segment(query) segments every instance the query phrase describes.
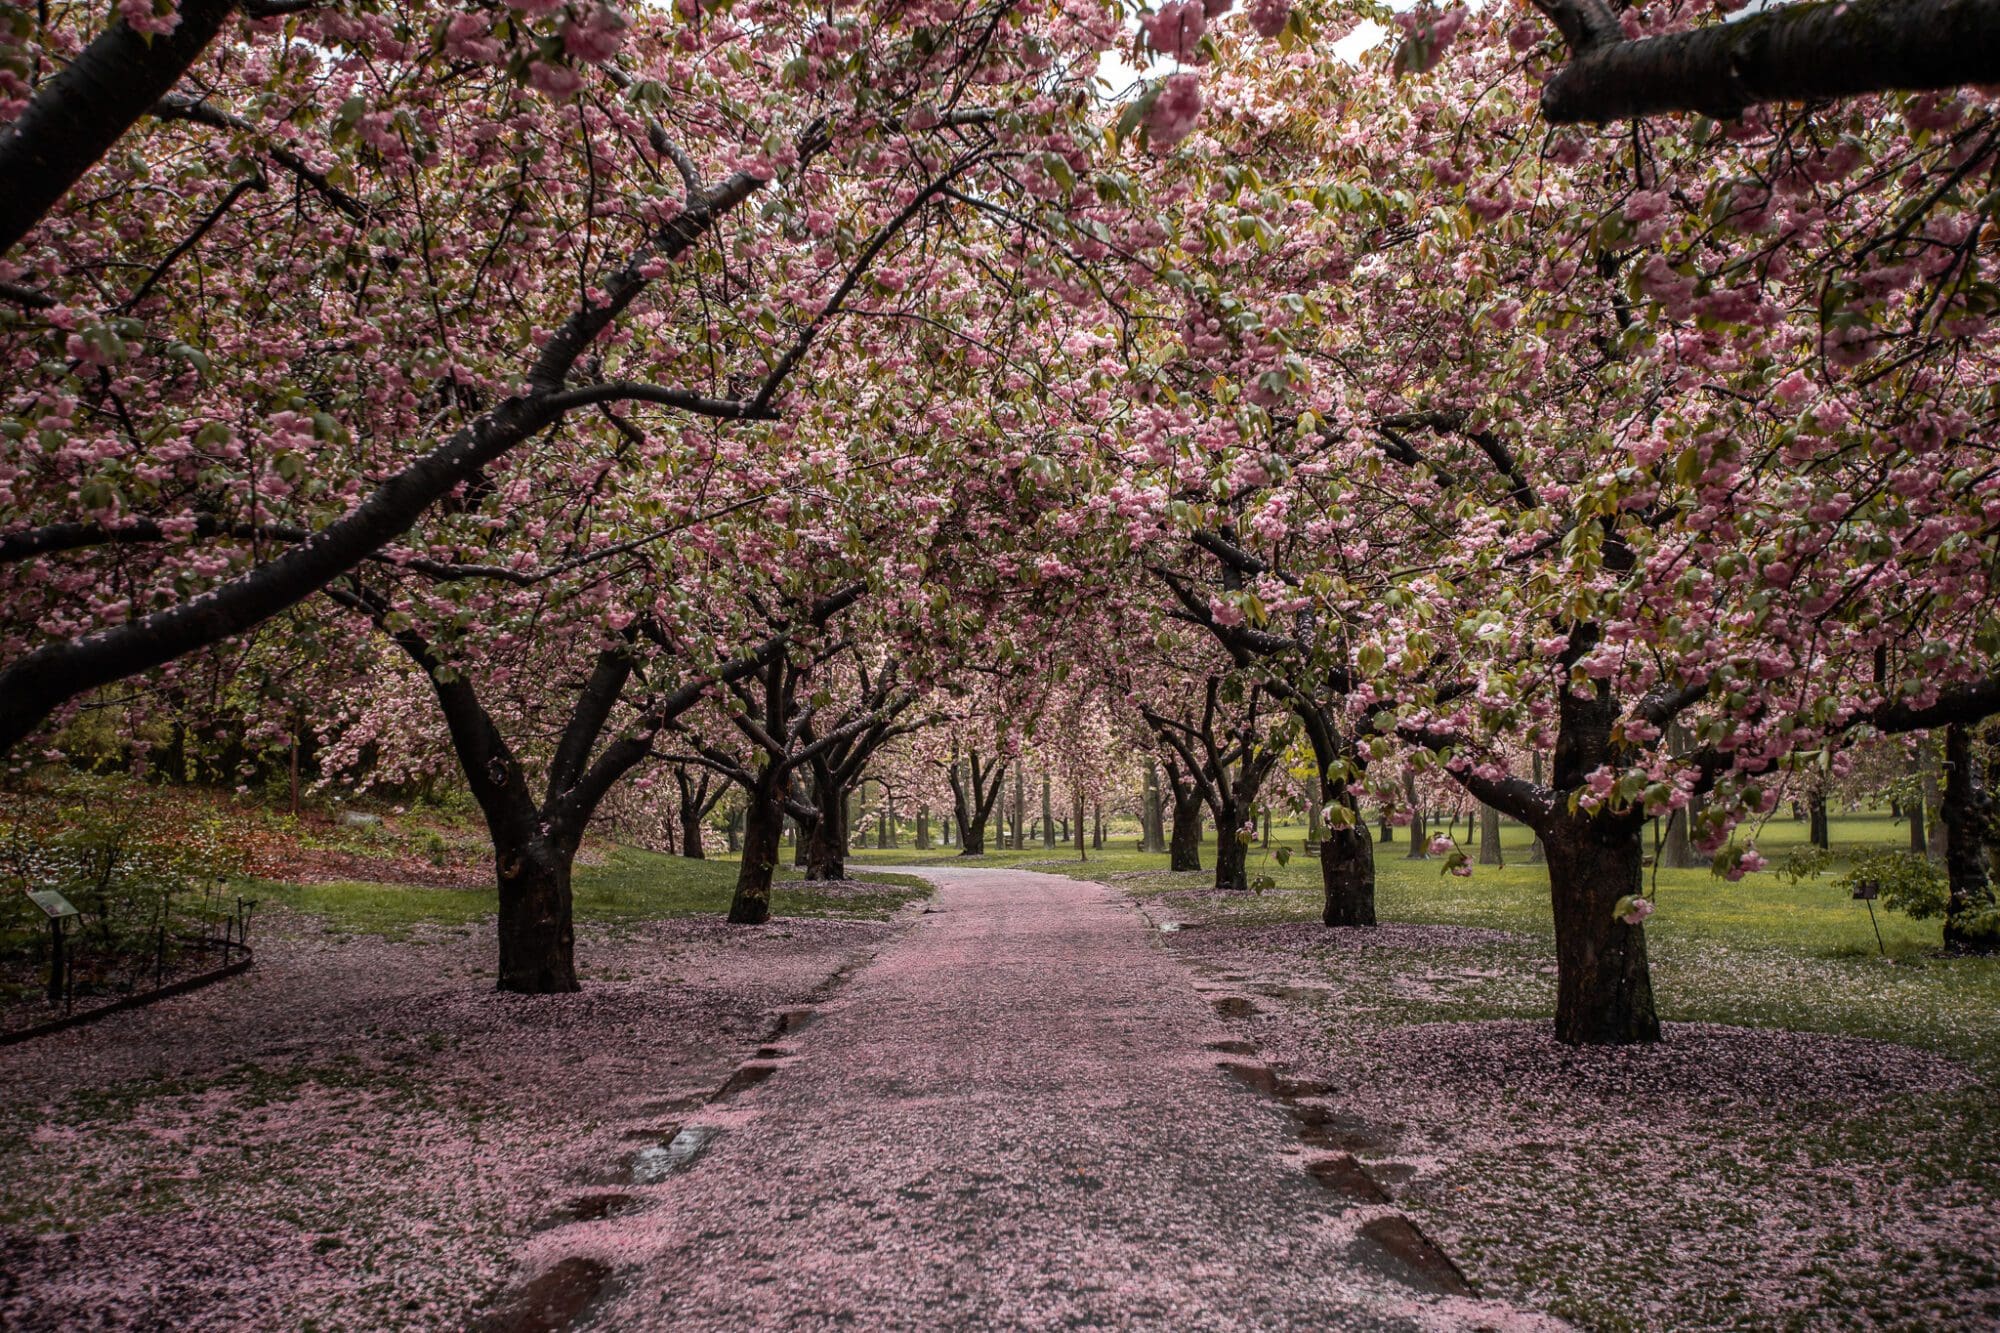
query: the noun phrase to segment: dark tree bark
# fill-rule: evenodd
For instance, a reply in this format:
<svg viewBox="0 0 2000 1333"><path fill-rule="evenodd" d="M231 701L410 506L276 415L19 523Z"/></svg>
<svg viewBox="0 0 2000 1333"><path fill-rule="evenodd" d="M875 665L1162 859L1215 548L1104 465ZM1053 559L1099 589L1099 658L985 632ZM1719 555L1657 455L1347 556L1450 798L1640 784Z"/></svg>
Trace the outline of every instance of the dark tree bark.
<svg viewBox="0 0 2000 1333"><path fill-rule="evenodd" d="M1264 693L1260 686L1250 689L1240 716L1224 725L1221 710L1222 679L1211 675L1206 681L1200 722L1192 725L1144 707L1140 710L1162 744L1171 752L1167 760L1177 799L1183 775L1214 817L1218 834L1215 886L1220 890L1248 891L1245 828L1253 824L1258 795L1282 750L1260 730L1259 705Z"/></svg>
<svg viewBox="0 0 2000 1333"><path fill-rule="evenodd" d="M706 764L744 790L748 808L742 866L728 919L731 924L757 925L768 921L770 884L786 815L798 821L805 834L808 878L833 881L843 878L851 815L849 796L869 756L885 741L915 728L895 725L895 719L915 701L915 693L900 687L893 662L873 677L860 668L860 697L824 735L815 730L817 705L801 706L801 688L811 675L848 647L839 642L817 654L773 654L755 671L726 683L743 708L729 719L752 748L755 758L747 763L689 733L686 737ZM811 773L811 799L800 789L801 774Z"/></svg>
<svg viewBox="0 0 2000 1333"><path fill-rule="evenodd" d="M1814 847L1824 850L1830 850L1830 828L1825 793L1816 790L1808 796L1809 835L1811 843Z"/></svg>
<svg viewBox="0 0 2000 1333"><path fill-rule="evenodd" d="M747 793L744 842L738 878L727 917L728 923L738 925L760 925L769 921L771 892L775 868L779 859L782 813L770 790L753 790Z"/></svg>
<svg viewBox="0 0 2000 1333"><path fill-rule="evenodd" d="M2000 81L2000 0L1834 0L1777 7L1734 22L1714 23L1669 35L1627 41L1605 0L1535 0L1559 25L1574 54L1543 86L1542 112L1552 123L1603 122L1689 110L1728 119L1759 103L1816 101L1884 91L1939 89Z"/></svg>
<svg viewBox="0 0 2000 1333"><path fill-rule="evenodd" d="M1643 819L1635 815L1572 815L1553 813L1543 835L1550 873L1558 954L1557 1039L1571 1045L1626 1044L1658 1041L1659 1025L1653 998L1643 927L1629 926L1613 918L1612 908L1622 896L1638 894L1643 886Z"/></svg>
<svg viewBox="0 0 2000 1333"><path fill-rule="evenodd" d="M1531 845L1527 859L1528 864L1539 865L1546 863L1546 855L1541 836L1537 829ZM1544 780L1544 768L1543 757L1539 751L1535 751L1532 756L1532 770L1534 786L1540 787Z"/></svg>
<svg viewBox="0 0 2000 1333"><path fill-rule="evenodd" d="M235 8L234 0L180 0L178 25L171 34L147 36L117 17L68 64L38 86L23 113L0 133L0 178L9 184L0 194L0 256L13 249L115 143L167 93L213 41Z"/></svg>
<svg viewBox="0 0 2000 1333"><path fill-rule="evenodd" d="M953 793L961 856L978 856L984 854L987 825L996 804L1000 802L1007 765L1005 759L997 758L983 770L979 754L974 750L962 764L955 756L946 771Z"/></svg>
<svg viewBox="0 0 2000 1333"><path fill-rule="evenodd" d="M1053 850L1057 843L1056 829L1051 807L1051 777L1045 771L1041 783L1042 812L1041 821L1042 842L1045 850Z"/></svg>
<svg viewBox="0 0 2000 1333"><path fill-rule="evenodd" d="M448 665L414 628L393 628L388 600L357 585L328 591L337 603L365 615L423 671L432 686L469 787L484 816L494 848L498 894L498 987L524 993L557 993L578 990L573 960L570 873L583 833L601 801L617 781L651 754L654 735L695 706L717 683L731 683L782 656L790 635L784 631L720 669L642 704L631 730L600 746L607 725L636 669L634 637L600 650L569 712L548 767L545 795L538 801L531 793L524 768L480 701L471 673ZM820 623L852 603L862 590L856 586L821 602L812 613Z"/></svg>
<svg viewBox="0 0 2000 1333"><path fill-rule="evenodd" d="M580 990L574 967L571 879L574 850L536 839L515 847L496 846L499 890L498 927L499 960L497 985L499 990L528 994L566 993Z"/></svg>
<svg viewBox="0 0 2000 1333"><path fill-rule="evenodd" d="M1191 777L1184 779L1175 762L1169 758L1165 763L1166 785L1171 796L1172 824L1169 846L1169 869L1175 871L1197 871L1201 869L1200 857L1204 803L1200 790Z"/></svg>
<svg viewBox="0 0 2000 1333"><path fill-rule="evenodd" d="M679 799L679 818L681 837L681 855L688 859L705 859L702 827L726 791L726 785L718 781L706 770L699 770L699 777L690 772L690 766L678 764L673 766Z"/></svg>
<svg viewBox="0 0 2000 1333"><path fill-rule="evenodd" d="M1366 826L1358 820L1350 825L1329 828L1322 843L1320 856L1323 890L1323 924L1330 927L1371 927L1376 926L1374 844Z"/></svg>
<svg viewBox="0 0 2000 1333"><path fill-rule="evenodd" d="M1513 777L1494 781L1467 770L1453 776L1475 798L1525 822L1541 836L1549 869L1558 963L1556 1035L1561 1042L1578 1045L1650 1043L1659 1040L1660 1028L1652 991L1643 925L1628 925L1613 913L1620 900L1643 891L1644 812L1570 809L1569 794L1583 789L1592 770L1630 757L1611 740L1621 709L1605 683L1599 681L1591 695L1580 698L1570 690L1560 691L1552 788ZM1594 630L1573 631L1568 657L1579 658L1596 642ZM1438 737L1417 730L1405 737L1422 744L1436 744Z"/></svg>
<svg viewBox="0 0 2000 1333"><path fill-rule="evenodd" d="M1216 857L1214 885L1217 890L1247 892L1247 849L1239 826L1218 819L1218 847Z"/></svg>
<svg viewBox="0 0 2000 1333"><path fill-rule="evenodd" d="M769 419L776 415L766 406L624 383L565 387L575 360L651 282L642 273L655 258L676 259L760 186L759 182L740 172L697 197L655 236L652 246L600 280L605 302L584 304L545 344L528 373L528 391L509 397L385 480L348 513L263 563L195 598L84 636L51 642L0 668L0 754L5 754L66 702L240 634L324 589L408 531L429 507L463 483L476 480L487 466L574 410L621 399L653 402L720 419ZM0 169L11 190L18 176Z"/></svg>
<svg viewBox="0 0 2000 1333"><path fill-rule="evenodd" d="M1337 727L1338 703L1347 695L1351 681L1343 669L1311 664L1315 631L1306 623L1295 640L1245 626L1224 626L1215 620L1206 597L1186 578L1155 566L1181 606L1181 617L1208 630L1240 667L1255 659L1270 660L1302 655L1308 665L1294 668L1295 680L1278 671L1265 686L1295 714L1307 732L1323 784L1330 772L1363 769L1367 755ZM1324 902L1323 919L1328 925L1376 925L1374 846L1343 783L1335 797L1352 818L1342 828L1330 830L1320 849ZM1272 573L1269 565L1237 544L1232 530L1194 533L1194 545L1219 561L1224 589L1242 589L1246 578Z"/></svg>
<svg viewBox="0 0 2000 1333"><path fill-rule="evenodd" d="M1375 899L1376 877L1373 840L1357 804L1344 785L1328 790L1325 776L1361 759L1350 740L1337 730L1329 713L1301 693L1294 693L1288 701L1304 726L1320 778L1320 787L1336 817L1325 830L1319 851L1323 898L1322 921L1327 927L1372 927L1378 924Z"/></svg>
<svg viewBox="0 0 2000 1333"><path fill-rule="evenodd" d="M1985 786L1985 767L1972 726L1956 723L1946 729L1944 789L1940 820L1947 833L1946 864L1949 886L1943 937L1945 946L1950 952L1988 954L2000 951L2000 920L1995 917L1995 898L1988 852L1993 814L1991 798Z"/></svg>
<svg viewBox="0 0 2000 1333"><path fill-rule="evenodd" d="M817 881L837 881L845 878L845 855L849 845L849 794L847 789L837 785L829 774L823 774L820 765L815 765L814 795L819 814L812 822L806 841L806 878Z"/></svg>

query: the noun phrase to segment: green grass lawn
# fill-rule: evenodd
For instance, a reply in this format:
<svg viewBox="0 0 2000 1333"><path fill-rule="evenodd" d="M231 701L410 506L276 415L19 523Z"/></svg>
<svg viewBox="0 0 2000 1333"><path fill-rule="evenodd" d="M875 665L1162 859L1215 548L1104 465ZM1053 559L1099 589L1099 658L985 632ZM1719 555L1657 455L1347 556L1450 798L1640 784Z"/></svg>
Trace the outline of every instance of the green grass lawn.
<svg viewBox="0 0 2000 1333"><path fill-rule="evenodd" d="M578 923L628 924L651 919L723 914L728 908L738 869L735 859L694 860L617 846L596 865L578 865L573 878L574 911ZM429 888L353 881L301 884L265 880L247 882L238 890L246 896L318 917L335 929L400 938L419 926L465 927L494 915L497 895L494 889ZM929 884L912 876L869 872L865 879L882 886L879 894L828 895L794 879L796 872L786 868L773 892L772 911L778 916L884 919L910 900L931 893Z"/></svg>
<svg viewBox="0 0 2000 1333"><path fill-rule="evenodd" d="M1831 820L1833 867L1817 879L1794 884L1771 869L1731 883L1706 870L1646 869L1660 906L1646 927L1659 1004L1665 1019L1797 1028L1910 1042L1976 1061L2000 1080L2000 959L1942 958L1940 922L1913 920L1877 907L1875 916L1833 883L1852 850L1906 846L1908 829L1885 814L1859 813ZM1479 865L1469 880L1442 875L1436 860L1409 860L1406 828L1376 847L1379 915L1383 921L1490 927L1524 936L1521 964L1547 957L1553 938L1546 871L1527 860L1533 836L1524 826L1502 823L1503 868ZM966 864L1018 866L1083 878L1109 878L1142 899L1206 884L1205 876L1167 873L1165 855L1138 853L1135 835L1126 831L1081 862L1072 848L993 851ZM1246 897L1226 911L1232 921L1316 920L1320 909L1318 864L1302 854L1304 827L1274 825L1271 849L1252 845L1249 874L1276 879L1277 891ZM1553 986L1530 988L1525 1008L1520 986L1468 987L1445 1012L1410 1015L1412 1021L1553 1015ZM1792 848L1810 845L1806 823L1786 816L1744 831L1777 867ZM857 849L850 860L863 865L951 864L956 851L903 849ZM1215 842L1211 832L1201 852L1205 872L1214 866ZM1273 853L1282 846L1292 855L1280 866Z"/></svg>

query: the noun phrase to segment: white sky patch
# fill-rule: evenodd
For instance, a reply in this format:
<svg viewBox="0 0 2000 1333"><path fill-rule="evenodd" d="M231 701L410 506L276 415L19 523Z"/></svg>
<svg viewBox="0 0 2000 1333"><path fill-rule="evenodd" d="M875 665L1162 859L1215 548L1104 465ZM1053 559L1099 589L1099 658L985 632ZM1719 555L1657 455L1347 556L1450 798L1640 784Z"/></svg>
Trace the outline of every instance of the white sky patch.
<svg viewBox="0 0 2000 1333"><path fill-rule="evenodd" d="M1144 65L1134 65L1131 45L1105 52L1096 71L1101 82L1099 95L1109 102L1122 99L1139 83L1163 78L1181 68L1174 60L1147 53ZM1357 64L1362 56L1382 43L1389 35L1389 29L1371 20L1364 20L1351 32L1326 49L1332 58L1346 65ZM1399 12L1417 7L1419 0L1391 0L1391 8ZM1127 31L1135 36L1139 30L1138 17L1128 20ZM1752 0L1753 5L1776 2L1772 0Z"/></svg>

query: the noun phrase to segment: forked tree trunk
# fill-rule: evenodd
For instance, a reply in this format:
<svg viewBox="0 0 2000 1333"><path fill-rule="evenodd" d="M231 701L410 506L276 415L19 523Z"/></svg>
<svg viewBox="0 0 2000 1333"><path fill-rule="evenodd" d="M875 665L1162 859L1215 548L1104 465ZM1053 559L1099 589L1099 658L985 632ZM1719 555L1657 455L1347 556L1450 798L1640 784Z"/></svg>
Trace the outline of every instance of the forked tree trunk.
<svg viewBox="0 0 2000 1333"><path fill-rule="evenodd" d="M759 925L768 921L770 914L770 898L775 868L778 862L782 823L780 810L770 797L751 792L746 810L744 844L738 879L727 919L730 924Z"/></svg>
<svg viewBox="0 0 2000 1333"><path fill-rule="evenodd" d="M1639 894L1643 886L1644 820L1638 816L1556 812L1543 834L1550 879L1558 959L1557 1040L1574 1045L1651 1043L1659 1039L1660 1029L1651 986L1644 930L1614 918L1613 909L1622 897Z"/></svg>
<svg viewBox="0 0 2000 1333"><path fill-rule="evenodd" d="M1184 800L1177 792L1174 796L1172 826L1169 849L1170 869L1176 871L1197 871L1201 869L1200 858L1203 804L1199 795L1191 792Z"/></svg>
<svg viewBox="0 0 2000 1333"><path fill-rule="evenodd" d="M523 994L569 993L580 990L575 971L571 883L572 854L544 840L501 846L496 838L496 862L498 889L498 989Z"/></svg>
<svg viewBox="0 0 2000 1333"><path fill-rule="evenodd" d="M684 803L680 811L681 855L688 859L705 859L702 837L702 820L699 811Z"/></svg>

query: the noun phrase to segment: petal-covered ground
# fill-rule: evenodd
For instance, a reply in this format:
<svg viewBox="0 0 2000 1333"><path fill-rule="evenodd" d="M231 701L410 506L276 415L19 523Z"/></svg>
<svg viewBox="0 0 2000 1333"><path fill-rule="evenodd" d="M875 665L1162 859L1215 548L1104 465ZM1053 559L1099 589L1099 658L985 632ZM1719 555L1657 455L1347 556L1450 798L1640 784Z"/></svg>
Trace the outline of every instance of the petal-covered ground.
<svg viewBox="0 0 2000 1333"><path fill-rule="evenodd" d="M878 923L783 919L754 931L689 919L579 932L587 989L570 997L500 996L492 988L490 927L422 930L406 940L334 933L303 916L276 913L263 923L257 966L239 980L0 1053L0 1326L9 1329L455 1329L510 1276L519 1245L623 1164L637 1145L671 1136L680 1105L705 1097L771 1030L775 1012L823 994L833 974L865 957L895 930Z"/></svg>
<svg viewBox="0 0 2000 1333"><path fill-rule="evenodd" d="M546 1232L525 1256L524 1274L603 1275L604 1295L590 1325L616 1329L871 1328L1538 1328L1553 1323L1529 1310L1432 1292L1421 1240L1393 1209L1319 1182L1305 1168L1329 1155L1305 1149L1276 1101L1250 1088L1259 1070L1213 1045L1229 1036L1184 969L1153 945L1136 910L1104 886L1009 870L955 868L928 873L941 885L935 908L845 985L804 1032L770 1054L768 1080L701 1113L701 1157L647 1190L641 1210Z"/></svg>
<svg viewBox="0 0 2000 1333"><path fill-rule="evenodd" d="M1491 929L1444 925L1331 931L1312 923L1242 924L1246 894L1214 911L1204 896L1171 891L1148 904L1169 948L1235 1005L1238 1032L1291 1075L1330 1083L1348 1142L1397 1199L1487 1290L1547 1306L1592 1327L1644 1329L1990 1328L2000 1324L2000 1220L1989 1118L1967 1114L1991 1090L1962 1062L1909 1045L1830 1034L1716 1024L1670 1023L1659 1047L1573 1050L1554 1041L1546 1018L1424 1021L1451 1012L1534 1012L1548 1003L1554 969L1543 942ZM1711 950L1717 990L1807 989L1814 964L1746 951ZM1665 967L1671 991L1709 990L1679 964Z"/></svg>

